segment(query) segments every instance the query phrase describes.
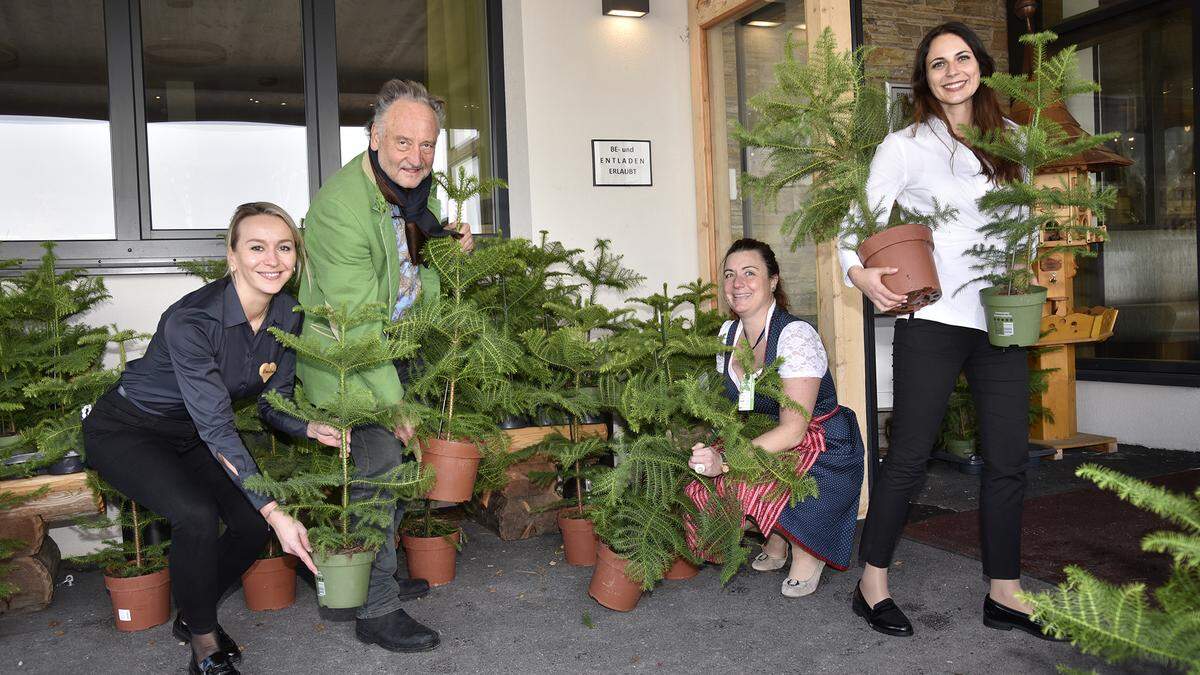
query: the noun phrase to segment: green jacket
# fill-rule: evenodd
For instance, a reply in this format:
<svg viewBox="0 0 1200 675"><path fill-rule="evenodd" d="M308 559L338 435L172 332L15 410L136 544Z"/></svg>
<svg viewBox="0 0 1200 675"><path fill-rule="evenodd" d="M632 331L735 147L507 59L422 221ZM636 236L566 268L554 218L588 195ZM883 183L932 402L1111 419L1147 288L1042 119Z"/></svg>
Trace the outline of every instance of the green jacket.
<svg viewBox="0 0 1200 675"><path fill-rule="evenodd" d="M299 300L302 305L321 305L355 307L372 302L381 303L391 310L394 306L399 288L399 256L396 232L392 222L390 207L377 187L365 152L351 160L324 184L311 204L304 222L304 242L307 253L306 267L301 274ZM297 365L297 374L308 400L318 405L326 404L337 392L338 381L335 373L327 367L300 356ZM354 373L350 385L367 387L379 401L392 406L400 401L404 390L392 363ZM420 270L421 300L438 297L441 282L436 273L424 266ZM384 331L383 320L357 327L349 333L350 337ZM305 319L301 335L327 340L313 329L313 321ZM431 195L430 206L436 216L440 213L440 204Z"/></svg>

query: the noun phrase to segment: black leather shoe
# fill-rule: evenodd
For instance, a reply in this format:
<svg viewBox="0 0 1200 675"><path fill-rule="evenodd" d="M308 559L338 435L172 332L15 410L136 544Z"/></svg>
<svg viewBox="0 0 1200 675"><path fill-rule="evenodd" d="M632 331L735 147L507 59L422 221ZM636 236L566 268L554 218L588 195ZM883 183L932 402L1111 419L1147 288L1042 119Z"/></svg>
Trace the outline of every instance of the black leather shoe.
<svg viewBox="0 0 1200 675"><path fill-rule="evenodd" d="M428 581L421 579L413 579L403 578L396 576L396 580L399 586L398 598L403 601L418 599L429 594L430 588Z"/></svg>
<svg viewBox="0 0 1200 675"><path fill-rule="evenodd" d="M218 623L216 629L218 649L225 654L232 663L239 663L242 658L241 648L222 628ZM191 631L178 612L172 627L172 635L181 642L191 643Z"/></svg>
<svg viewBox="0 0 1200 675"><path fill-rule="evenodd" d="M870 627L878 632L889 635L903 637L913 636L914 632L912 624L891 598L886 598L872 607L868 606L860 587L856 585L852 603L852 608L855 614L865 619Z"/></svg>
<svg viewBox="0 0 1200 675"><path fill-rule="evenodd" d="M1042 630L1043 624L1033 620L1029 614L1009 608L995 601L988 594L985 598L983 610L983 621L985 626L996 629L1008 631L1016 628L1047 641L1062 642L1067 640L1046 634Z"/></svg>
<svg viewBox="0 0 1200 675"><path fill-rule="evenodd" d="M367 644L377 644L385 649L395 652L421 652L435 649L440 643L439 634L410 617L402 608L390 613L376 618L356 620L355 634L358 640Z"/></svg>
<svg viewBox="0 0 1200 675"><path fill-rule="evenodd" d="M225 653L218 651L202 660L198 664L193 655L189 660L189 675L240 675L240 671L234 666Z"/></svg>

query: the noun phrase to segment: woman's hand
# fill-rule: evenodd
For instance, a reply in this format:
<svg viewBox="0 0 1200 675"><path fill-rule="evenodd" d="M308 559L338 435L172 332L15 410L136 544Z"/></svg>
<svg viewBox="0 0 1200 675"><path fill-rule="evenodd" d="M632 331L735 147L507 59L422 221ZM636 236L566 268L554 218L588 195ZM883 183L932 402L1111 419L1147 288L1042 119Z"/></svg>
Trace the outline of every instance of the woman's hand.
<svg viewBox="0 0 1200 675"><path fill-rule="evenodd" d="M306 434L309 438L317 440L320 443L332 447L341 448L342 432L331 426L314 422L309 422L307 427ZM350 442L350 432L348 429L345 434L346 443Z"/></svg>
<svg viewBox="0 0 1200 675"><path fill-rule="evenodd" d="M281 510L276 506L266 516L267 523L271 526L284 552L295 556L315 574L319 573L310 556L312 548L308 540L307 531L304 525ZM263 509L270 507L274 502Z"/></svg>
<svg viewBox="0 0 1200 675"><path fill-rule="evenodd" d="M470 224L468 223L460 223L456 231L461 235L458 240L463 251L468 253L472 252L475 246Z"/></svg>
<svg viewBox="0 0 1200 675"><path fill-rule="evenodd" d="M855 266L847 272L850 280L874 305L878 311L884 312L892 310L907 300L906 296L896 294L887 288L882 281L882 277L897 273L900 269L893 267L878 267L864 268L860 266Z"/></svg>
<svg viewBox="0 0 1200 675"><path fill-rule="evenodd" d="M711 446L707 446L702 443L696 443L692 448L692 454L688 461L689 466L699 474L710 477L714 477L722 473L722 467L723 459L720 453Z"/></svg>

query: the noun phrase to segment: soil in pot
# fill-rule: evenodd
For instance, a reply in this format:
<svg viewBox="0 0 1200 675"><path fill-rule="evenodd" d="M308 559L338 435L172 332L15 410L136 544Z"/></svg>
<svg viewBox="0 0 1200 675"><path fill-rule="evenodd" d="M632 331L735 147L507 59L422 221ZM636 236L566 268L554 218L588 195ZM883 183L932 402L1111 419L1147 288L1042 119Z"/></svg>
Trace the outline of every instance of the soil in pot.
<svg viewBox="0 0 1200 675"><path fill-rule="evenodd" d="M170 595L170 581L168 569L163 569L149 574L132 577L115 577L104 575L105 585L109 592L117 630L129 632L139 631L165 623L170 617L171 600Z"/></svg>
<svg viewBox="0 0 1200 675"><path fill-rule="evenodd" d="M281 556L256 560L242 576L243 594L247 608L254 611L279 610L290 606L294 603L296 590L296 572L297 558L287 554Z"/></svg>
<svg viewBox="0 0 1200 675"><path fill-rule="evenodd" d="M1023 294L1005 294L1003 287L991 287L980 290L981 302L984 308L988 331L989 341L995 347L1026 347L1035 344L1040 338L1042 309L1047 295L1047 288L1039 286L1030 286L1028 292Z"/></svg>
<svg viewBox="0 0 1200 675"><path fill-rule="evenodd" d="M337 609L362 606L366 599L371 568L376 551L364 551L353 553L335 553L316 551L312 556L319 572L316 581L319 606Z"/></svg>
<svg viewBox="0 0 1200 675"><path fill-rule="evenodd" d="M598 547L596 564L587 594L603 606L618 611L630 611L636 607L642 592L641 586L630 580L625 573L628 561L614 553L608 546L601 543Z"/></svg>
<svg viewBox="0 0 1200 675"><path fill-rule="evenodd" d="M577 508L566 508L559 511L557 517L557 521L563 540L566 563L575 566L593 566L596 562L597 541L592 522L580 516Z"/></svg>
<svg viewBox="0 0 1200 675"><path fill-rule="evenodd" d="M400 538L404 548L410 577L416 579L424 579L432 586L441 586L449 583L455 578L457 547L461 535L461 531L455 531L452 535L427 537L414 536L406 534Z"/></svg>
<svg viewBox="0 0 1200 675"><path fill-rule="evenodd" d="M469 501L473 493L474 485L481 456L474 444L440 439L421 441L422 453L421 463L434 469L436 482L434 488L426 495L430 499L451 502L462 502Z"/></svg>
<svg viewBox="0 0 1200 675"><path fill-rule="evenodd" d="M864 267L898 267L897 273L881 277L884 285L893 292L908 297L905 302L887 313L897 315L911 313L940 299L942 292L933 255L934 244L931 230L927 226L916 224L903 224L888 228L864 240L856 250Z"/></svg>
<svg viewBox="0 0 1200 675"><path fill-rule="evenodd" d="M671 580L684 580L692 578L698 575L700 567L681 557L677 557L664 575L664 579Z"/></svg>

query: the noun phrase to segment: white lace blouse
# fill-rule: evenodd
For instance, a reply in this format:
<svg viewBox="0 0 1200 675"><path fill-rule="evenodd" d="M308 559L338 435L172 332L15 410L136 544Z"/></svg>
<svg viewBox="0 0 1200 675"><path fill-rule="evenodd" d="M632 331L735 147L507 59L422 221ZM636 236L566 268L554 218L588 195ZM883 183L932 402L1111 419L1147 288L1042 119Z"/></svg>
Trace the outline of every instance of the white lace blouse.
<svg viewBox="0 0 1200 675"><path fill-rule="evenodd" d="M777 358L783 359L778 372L781 378L800 378L805 377L822 378L827 370L827 356L818 332L806 321L793 321L783 328L778 340L777 349ZM725 356L723 352L716 357L717 371L724 374ZM718 334L725 341L733 321L726 321ZM736 372L731 372L730 376L736 384L740 384L740 378ZM743 324L738 322L738 333L734 339L734 344L740 337ZM774 308L773 306L766 322L769 327ZM763 340L769 340L771 336L765 336Z"/></svg>

